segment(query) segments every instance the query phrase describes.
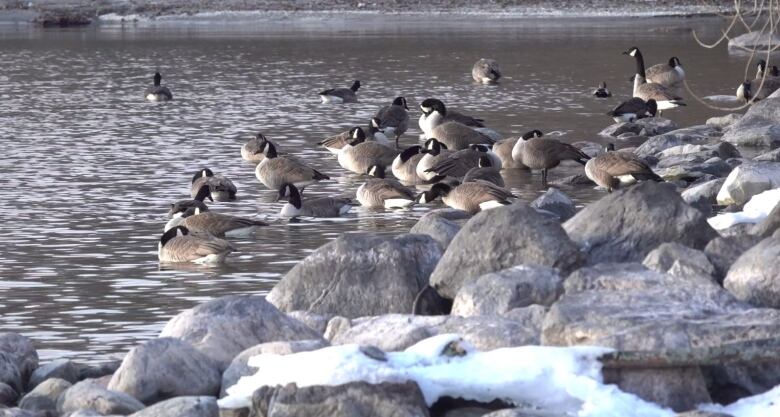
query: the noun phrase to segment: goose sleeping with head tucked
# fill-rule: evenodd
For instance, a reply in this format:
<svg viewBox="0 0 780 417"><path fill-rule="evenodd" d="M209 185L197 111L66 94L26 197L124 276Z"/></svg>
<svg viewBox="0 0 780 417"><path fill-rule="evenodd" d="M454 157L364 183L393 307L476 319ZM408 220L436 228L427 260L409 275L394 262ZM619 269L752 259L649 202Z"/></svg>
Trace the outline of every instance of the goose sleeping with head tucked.
<svg viewBox="0 0 780 417"><path fill-rule="evenodd" d="M404 150L394 159L391 167L393 175L401 182L407 184L420 184L426 181L417 175L417 167L419 163L426 154L425 149L419 145L414 145Z"/></svg>
<svg viewBox="0 0 780 417"><path fill-rule="evenodd" d="M411 190L394 180L385 178L385 167L375 165L370 168L367 173L374 178L369 179L357 189L356 196L357 200L362 206L370 208L405 208L415 203L415 195Z"/></svg>
<svg viewBox="0 0 780 417"><path fill-rule="evenodd" d="M209 236L193 236L185 226L176 226L164 232L158 245L158 258L160 262L180 263L181 262L191 262L205 264L218 264L224 262L227 255L236 250L233 246L225 240Z"/></svg>
<svg viewBox="0 0 780 417"><path fill-rule="evenodd" d="M149 101L156 102L172 100L173 96L170 90L167 86L162 86L161 83L162 75L157 71L154 76L154 85L146 89L145 94L145 98Z"/></svg>
<svg viewBox="0 0 780 417"><path fill-rule="evenodd" d="M639 119L651 117L655 117L657 110L657 104L655 100L651 99L647 101L637 97L634 97L621 103L610 111L606 113L609 116L617 123L624 122L633 122Z"/></svg>
<svg viewBox="0 0 780 417"><path fill-rule="evenodd" d="M360 80L355 80L350 88L337 88L325 90L319 93L322 103L331 103L335 104L350 103L355 103L358 101L356 93L361 86Z"/></svg>
<svg viewBox="0 0 780 417"><path fill-rule="evenodd" d="M231 180L224 176L219 174L215 175L209 168L204 168L194 174L191 183L191 196L194 198L198 193L203 185L208 186L210 191L210 199L218 201L230 201L236 199L237 189Z"/></svg>
<svg viewBox="0 0 780 417"><path fill-rule="evenodd" d="M629 184L641 180L651 180L660 182L664 181L661 177L654 173L644 160L631 152L623 151L615 151L614 144L608 144L605 152L587 161L585 168L585 172L586 176L597 184L607 189L608 192L611 192L622 184Z"/></svg>
<svg viewBox="0 0 780 417"><path fill-rule="evenodd" d="M284 204L279 214L284 217L311 217L330 218L339 217L349 212L352 206L350 198L321 197L303 200L301 193L295 185L291 184L285 184L280 187L277 201L282 199L288 195L288 202Z"/></svg>
<svg viewBox="0 0 780 417"><path fill-rule="evenodd" d="M472 78L477 82L484 84L495 84L501 77L501 73L498 62L493 59L481 58L472 66Z"/></svg>
<svg viewBox="0 0 780 417"><path fill-rule="evenodd" d="M207 211L208 209L204 201L207 197L211 202L215 201L211 197L211 192L208 185L203 184L192 199L186 200L180 200L171 204L168 214L168 218L178 217L182 216L187 210L191 208L193 209L198 208L202 211Z"/></svg>

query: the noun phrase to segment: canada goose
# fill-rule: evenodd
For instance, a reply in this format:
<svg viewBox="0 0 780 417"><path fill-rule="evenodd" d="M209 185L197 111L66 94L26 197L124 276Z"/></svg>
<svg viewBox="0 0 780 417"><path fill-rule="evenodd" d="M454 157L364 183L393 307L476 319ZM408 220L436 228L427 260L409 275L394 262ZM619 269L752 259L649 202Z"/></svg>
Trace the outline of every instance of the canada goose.
<svg viewBox="0 0 780 417"><path fill-rule="evenodd" d="M337 88L325 90L319 93L322 103L332 103L336 104L347 103L356 103L358 100L356 94L361 85L360 81L356 80L350 88Z"/></svg>
<svg viewBox="0 0 780 417"><path fill-rule="evenodd" d="M606 188L609 193L622 184L630 183L639 180L652 180L660 182L664 180L653 172L651 168L638 156L629 152L614 151L614 144L608 144L605 152L587 161L585 168L585 173L587 177L599 185Z"/></svg>
<svg viewBox="0 0 780 417"><path fill-rule="evenodd" d="M165 225L165 231L180 225L185 227L192 232L208 234L216 237L235 236L246 236L254 234L260 227L269 225L266 222L262 221L222 214L211 211L204 211L197 207L186 210L181 216L172 219Z"/></svg>
<svg viewBox="0 0 780 417"><path fill-rule="evenodd" d="M345 169L360 174L366 173L371 166L376 165L386 166L391 164L398 152L394 149L376 142L366 142L365 134L361 128L357 128L354 139L343 147L341 149L338 154L338 163Z"/></svg>
<svg viewBox="0 0 780 417"><path fill-rule="evenodd" d="M438 183L433 185L430 190L419 194L416 200L419 203L424 204L433 201L439 196L447 206L473 214L488 209L510 204L509 198L514 197L509 191L505 189L488 182L482 181L478 181L459 184L455 186L445 183Z"/></svg>
<svg viewBox="0 0 780 417"><path fill-rule="evenodd" d="M477 82L487 84L496 83L501 77L501 72L497 61L491 59L481 58L473 65L472 72L472 78Z"/></svg>
<svg viewBox="0 0 780 417"><path fill-rule="evenodd" d="M623 122L632 122L639 119L656 116L657 110L657 104L655 100L651 99L646 102L642 98L634 97L621 103L612 110L606 113L608 116L612 117L614 121L618 123Z"/></svg>
<svg viewBox="0 0 780 417"><path fill-rule="evenodd" d="M761 60L758 65L757 76L753 81L747 80L738 87L736 97L747 102L752 99L756 101L765 99L770 95L780 88L780 73L775 65L772 67L768 74L764 75L766 62ZM760 91L758 89L760 85Z"/></svg>
<svg viewBox="0 0 780 417"><path fill-rule="evenodd" d="M183 226L178 226L170 229L163 233L158 246L158 258L160 262L190 262L206 264L216 264L224 262L226 256L236 249L230 243L225 240L212 237L203 237L193 236L189 234L189 230Z"/></svg>
<svg viewBox="0 0 780 417"><path fill-rule="evenodd" d="M258 163L265 159L264 151L266 146L267 138L262 133L258 133L255 137L251 138L248 142L243 145L241 149L241 155L244 160L254 163Z"/></svg>
<svg viewBox="0 0 780 417"><path fill-rule="evenodd" d="M573 160L583 165L591 158L579 149L569 144L561 142L557 140L538 137L534 137L529 139L518 140L513 149L512 154L513 158L531 169L538 169L542 171L542 182L546 187L547 181L547 171L559 165L562 160Z"/></svg>
<svg viewBox="0 0 780 417"><path fill-rule="evenodd" d="M261 161L257 166L255 170L255 174L259 181L268 188L274 190L278 190L283 184L290 183L301 188L318 181L330 179L330 177L294 159L279 156L276 151L275 145L270 141L266 141L264 151L266 158Z"/></svg>
<svg viewBox="0 0 780 417"><path fill-rule="evenodd" d="M339 217L351 210L351 200L347 198L322 197L310 199L304 201L297 187L292 184L284 184L279 188L278 200L281 200L286 194L288 197L288 202L281 208L280 215L286 217Z"/></svg>
<svg viewBox="0 0 780 417"><path fill-rule="evenodd" d="M221 201L228 201L236 199L237 188L230 179L222 175L215 175L209 168L204 168L193 175L191 186L191 196L194 198L200 190L202 185L208 185L210 190L212 200Z"/></svg>
<svg viewBox="0 0 780 417"><path fill-rule="evenodd" d="M417 175L417 165L426 154L425 150L420 145L415 145L406 149L402 152L394 159L391 167L393 175L401 181L401 182L409 184L418 184L426 181Z"/></svg>
<svg viewBox="0 0 780 417"><path fill-rule="evenodd" d="M413 192L396 181L385 178L385 168L380 166L371 166L366 174L375 177L369 179L356 190L356 198L361 205L370 208L405 208L415 203L415 196Z"/></svg>
<svg viewBox="0 0 780 417"><path fill-rule="evenodd" d="M439 176L447 176L457 178L463 178L470 169L479 167L479 160L481 156L487 156L491 161L491 166L497 170L501 169L501 159L491 151L486 145L480 144L473 144L467 149L461 150L450 154L445 158L426 170L426 172L432 172Z"/></svg>
<svg viewBox="0 0 780 417"><path fill-rule="evenodd" d="M320 142L317 144L324 147L333 154L337 155L342 148L358 137L358 130L362 131L362 135L366 136L367 140L369 137L362 128L354 127L353 128L333 136L331 136ZM382 144L389 145L390 143L385 134L376 134L376 131L373 136L373 138ZM374 124L373 120L369 124L369 130L373 130L370 128Z"/></svg>
<svg viewBox="0 0 780 417"><path fill-rule="evenodd" d="M543 133L539 130L535 129L524 134L520 137L503 139L495 143L492 150L501 160L501 169L529 169L525 166L519 160L515 160L512 156L512 151L518 140L526 140L535 137L542 137Z"/></svg>
<svg viewBox="0 0 780 417"><path fill-rule="evenodd" d="M489 182L500 187L504 187L505 185L499 169L494 166L490 157L486 154L479 157L478 162L478 166L471 169L467 172L463 178L464 183L477 181L479 180Z"/></svg>
<svg viewBox="0 0 780 417"><path fill-rule="evenodd" d="M202 211L206 211L209 209L204 202L205 198L209 198L213 202L211 195L210 187L206 184L203 184L193 199L187 200L180 200L172 203L168 213L169 218L182 216L184 212L191 208L198 208Z"/></svg>
<svg viewBox="0 0 780 417"><path fill-rule="evenodd" d="M386 146L390 146L391 143L384 131L381 127L381 121L376 116L369 121L368 128L366 131L366 140L372 140Z"/></svg>
<svg viewBox="0 0 780 417"><path fill-rule="evenodd" d="M146 89L145 94L145 98L149 101L155 102L172 100L173 98L172 94L170 90L167 86L162 86L161 83L162 75L157 71L154 76L154 85Z"/></svg>
<svg viewBox="0 0 780 417"><path fill-rule="evenodd" d="M452 150L460 150L468 148L472 144L494 144L495 140L469 127L457 122L450 121L436 126L432 131L432 136Z"/></svg>
<svg viewBox="0 0 780 417"><path fill-rule="evenodd" d="M447 149L447 147L434 138L429 138L424 145L424 150L425 154L417 164L416 171L417 176L426 182L434 182L438 180L437 175L433 172L429 171L429 169L448 158L448 156L453 153Z"/></svg>
<svg viewBox="0 0 780 417"><path fill-rule="evenodd" d="M385 135L391 136L395 136L396 147L398 147L399 138L405 133L408 128L409 120L408 110L409 110L405 97L401 96L395 98L391 105L383 107L377 111L376 116L380 121L380 126L384 131Z"/></svg>
<svg viewBox="0 0 780 417"><path fill-rule="evenodd" d="M420 106L423 113L418 122L420 128L423 132L425 138L429 138L433 137L432 132L435 127L447 121L454 121L473 128L481 128L485 127L484 120L464 115L458 112L446 109L448 108L438 99L430 98L423 101Z"/></svg>
<svg viewBox="0 0 780 417"><path fill-rule="evenodd" d="M674 108L686 105L681 97L675 94L665 87L656 83L647 83L643 56L637 47L633 47L622 54L630 56L635 58L637 72L634 78L633 96L641 98L646 101L653 99L656 101L658 111Z"/></svg>
<svg viewBox="0 0 780 417"><path fill-rule="evenodd" d="M667 63L662 63L651 66L646 71L646 78L649 83L656 83L666 88L675 89L680 88L685 79L685 72L678 58L676 57L671 57Z"/></svg>
<svg viewBox="0 0 780 417"><path fill-rule="evenodd" d="M593 95L597 97L598 98L606 98L611 97L611 92L608 90L605 82L602 82L596 90L594 90Z"/></svg>

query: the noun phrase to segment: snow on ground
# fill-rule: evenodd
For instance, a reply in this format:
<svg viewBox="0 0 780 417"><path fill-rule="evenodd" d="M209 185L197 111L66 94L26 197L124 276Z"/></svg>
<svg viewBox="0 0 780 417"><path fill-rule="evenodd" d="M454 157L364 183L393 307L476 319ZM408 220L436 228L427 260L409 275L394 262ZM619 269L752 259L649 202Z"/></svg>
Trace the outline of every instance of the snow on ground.
<svg viewBox="0 0 780 417"><path fill-rule="evenodd" d="M780 201L780 188L768 190L754 196L746 203L741 212L729 213L723 213L708 219L708 223L716 230L722 230L741 223L758 223L767 217L772 210Z"/></svg>

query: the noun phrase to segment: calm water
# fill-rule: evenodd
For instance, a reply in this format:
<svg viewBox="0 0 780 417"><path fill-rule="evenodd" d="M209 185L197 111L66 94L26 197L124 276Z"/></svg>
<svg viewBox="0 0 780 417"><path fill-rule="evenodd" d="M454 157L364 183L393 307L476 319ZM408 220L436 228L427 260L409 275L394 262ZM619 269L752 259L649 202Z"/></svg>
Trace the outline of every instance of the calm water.
<svg viewBox="0 0 780 417"><path fill-rule="evenodd" d="M416 122L419 101L438 96L449 105L480 116L504 135L517 135L535 127L568 140L600 140L595 134L611 121L602 114L618 100L597 101L588 94L603 79L617 97L629 96L633 62L619 53L632 45L640 46L650 64L665 61L672 55L680 56L693 88L703 95L731 93L742 77L742 60L729 57L724 49L700 49L686 33L651 28L689 26L716 29L717 20L557 20L431 21L417 19L393 24L367 18L357 21L225 24L105 25L97 28L44 30L26 26L0 25L0 160L5 196L0 201L0 331L18 331L35 339L44 359L62 356L100 360L120 354L139 341L155 336L170 316L210 298L230 294L265 294L296 261L343 232L405 233L430 206L403 212L371 212L358 209L341 221L306 221L291 224L274 217L282 205L254 177L254 167L240 159L240 148L248 136L260 130L287 151L301 156L334 179L306 190L312 195L354 194L362 179L341 169L334 158L315 142L357 124L364 125L377 109L399 95L406 95ZM212 204L214 211L266 218L273 224L254 238L234 241L239 250L224 267L160 269L155 255L169 202L188 197L191 174L205 165L230 177L239 186L239 202ZM321 106L316 93L326 87L348 86L354 78L362 80L359 105ZM470 79L471 64L480 57L498 58L506 77L499 86L476 86ZM157 68L176 97L172 103L145 103L142 93ZM509 173L506 180L526 202L540 194L538 175ZM690 108L668 114L682 125L700 123L715 113L691 101ZM580 205L602 195L589 188L565 189ZM582 171L577 165L554 170L551 179ZM415 124L403 143L414 144L418 133Z"/></svg>

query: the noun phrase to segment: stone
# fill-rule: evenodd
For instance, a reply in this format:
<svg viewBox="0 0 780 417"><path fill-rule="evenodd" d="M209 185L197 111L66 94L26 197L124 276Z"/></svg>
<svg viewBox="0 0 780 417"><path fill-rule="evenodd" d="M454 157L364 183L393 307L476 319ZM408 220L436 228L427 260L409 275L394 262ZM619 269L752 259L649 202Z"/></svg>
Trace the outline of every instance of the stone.
<svg viewBox="0 0 780 417"><path fill-rule="evenodd" d="M567 195L556 188L551 187L542 195L529 204L531 207L553 213L557 218L561 222L565 221L572 217L576 212L576 208L574 203Z"/></svg>
<svg viewBox="0 0 780 417"><path fill-rule="evenodd" d="M601 136L606 136L617 137L626 133L631 133L635 135L643 134L647 136L653 136L675 131L678 127L674 121L660 117L648 118L640 119L633 122L627 122L617 123L607 127L598 134Z"/></svg>
<svg viewBox="0 0 780 417"><path fill-rule="evenodd" d="M637 369L606 369L602 371L605 383L617 385L622 391L633 393L645 400L671 408L676 411L689 410L702 403L711 403L711 398L707 390L706 383L699 367L679 367L668 369L643 368Z"/></svg>
<svg viewBox="0 0 780 417"><path fill-rule="evenodd" d="M10 355L20 372L22 380L26 382L32 373L38 366L38 355L30 339L17 333L0 333L0 351Z"/></svg>
<svg viewBox="0 0 780 417"><path fill-rule="evenodd" d="M104 415L114 414L123 415L129 415L144 408L144 405L135 398L124 393L105 389L96 384L91 380L85 380L75 384L63 392L59 397L57 403L57 411L61 414L65 414L84 409L91 410Z"/></svg>
<svg viewBox="0 0 780 417"><path fill-rule="evenodd" d="M760 31L752 31L729 39L728 46L729 53L738 52L748 53L757 52L766 52L771 46L772 48L780 42L780 36L777 35L771 32L767 33Z"/></svg>
<svg viewBox="0 0 780 417"><path fill-rule="evenodd" d="M694 410L695 411L690 411L678 414L674 417L733 417L733 415L716 412L710 412L706 411Z"/></svg>
<svg viewBox="0 0 780 417"><path fill-rule="evenodd" d="M742 126L742 122L736 122L723 136L723 140L737 146L754 147L767 147L774 148L780 145L780 126L771 124L766 124L747 126Z"/></svg>
<svg viewBox="0 0 780 417"><path fill-rule="evenodd" d="M3 352L0 352L0 383L6 384L18 393L23 392L23 386L21 373L13 357L7 353Z"/></svg>
<svg viewBox="0 0 780 417"><path fill-rule="evenodd" d="M712 180L708 181L692 186L681 193L682 199L688 204L698 209L706 215L712 214L712 206L717 204L716 196L725 181L725 177Z"/></svg>
<svg viewBox="0 0 780 417"><path fill-rule="evenodd" d="M780 148L779 148L763 153L753 158L754 161L780 162Z"/></svg>
<svg viewBox="0 0 780 417"><path fill-rule="evenodd" d="M306 325L320 335L324 333L328 322L333 316L332 314L318 314L300 310L298 311L294 311L287 313L288 316Z"/></svg>
<svg viewBox="0 0 780 417"><path fill-rule="evenodd" d="M759 237L747 234L737 234L739 235L724 237L718 237L710 241L705 248L704 252L715 269L715 278L721 284L732 264L746 251L755 245L761 240Z"/></svg>
<svg viewBox="0 0 780 417"><path fill-rule="evenodd" d="M711 126L717 128L723 129L727 128L735 123L742 118L743 114L734 113L730 113L723 116L719 116L708 118L705 125Z"/></svg>
<svg viewBox="0 0 780 417"><path fill-rule="evenodd" d="M581 258L577 248L566 235L558 222L542 216L529 206L520 202L478 213L466 223L447 249L430 278L430 283L440 295L453 300L461 286L474 281L484 274L501 270L517 265L544 266L557 269L563 273L567 273L581 264Z"/></svg>
<svg viewBox="0 0 780 417"><path fill-rule="evenodd" d="M610 137L618 137L622 135L627 134L637 135L642 131L642 127L634 123L630 122L623 122L617 123L608 126L599 132L599 136Z"/></svg>
<svg viewBox="0 0 780 417"><path fill-rule="evenodd" d="M569 176L560 178L550 182L550 185L557 186L578 186L582 185L585 186L589 185L593 186L597 185L584 174L576 174Z"/></svg>
<svg viewBox="0 0 780 417"><path fill-rule="evenodd" d="M221 375L217 363L185 341L168 337L150 340L130 350L108 384L108 389L124 393L132 396L146 404L150 404L173 397L193 395L198 396L203 395L214 396L218 395L221 383Z"/></svg>
<svg viewBox="0 0 780 417"><path fill-rule="evenodd" d="M769 162L746 162L733 170L727 177L716 198L719 205L740 205L744 204L750 200L750 198L764 191L780 187L780 164Z"/></svg>
<svg viewBox="0 0 780 417"><path fill-rule="evenodd" d="M13 388L7 384L0 382L0 408L3 406L9 407L15 405L19 397L19 393Z"/></svg>
<svg viewBox="0 0 780 417"><path fill-rule="evenodd" d="M776 230L780 229L780 204L777 204L770 212L767 217L755 225L750 229L750 233L758 237L763 238L771 236Z"/></svg>
<svg viewBox="0 0 780 417"><path fill-rule="evenodd" d="M704 125L699 125L675 130L670 132L653 136L635 150L634 153L642 157L653 156L669 148L682 145L691 144L702 144L707 143L711 138L720 134L715 128Z"/></svg>
<svg viewBox="0 0 780 417"><path fill-rule="evenodd" d="M733 264L729 270L723 282L725 288L739 299L760 307L780 308L780 268L777 263L780 258L780 239L770 237L763 240L742 254Z"/></svg>
<svg viewBox="0 0 780 417"><path fill-rule="evenodd" d="M395 237L377 236L370 234L345 234L319 248L297 264L281 279L266 298L282 311L303 310L320 314L337 314L347 317L357 317L389 313L412 313L415 297L428 283L428 278L441 257L441 246L430 235L408 234Z"/></svg>
<svg viewBox="0 0 780 417"><path fill-rule="evenodd" d="M701 249L718 234L708 225L706 217L699 211L687 205L673 187L666 184L651 182L642 182L632 187L616 191L588 205L562 226L571 238L587 256L587 263L642 261L649 252L665 242L677 242L695 249Z"/></svg>
<svg viewBox="0 0 780 417"><path fill-rule="evenodd" d="M472 217L462 210L448 209L437 209L429 212L420 217L417 223L410 229L410 233L415 234L424 234L430 236L441 245L443 251L445 250L454 237L460 230L465 221Z"/></svg>
<svg viewBox="0 0 780 417"><path fill-rule="evenodd" d="M49 415L41 413L34 411L25 410L18 408L6 408L0 407L0 417L52 417L55 415Z"/></svg>
<svg viewBox="0 0 780 417"><path fill-rule="evenodd" d="M112 375L118 369L121 364L121 360L111 360L111 361L99 363L91 365L77 365L78 373L78 380L90 378L95 379L104 377L108 375Z"/></svg>
<svg viewBox="0 0 780 417"><path fill-rule="evenodd" d="M289 384L283 387L263 387L254 392L252 398L251 413L255 416L296 417L326 416L333 417L428 417L429 413L421 391L415 382L370 384L366 382L360 381L341 385L298 387L294 384Z"/></svg>
<svg viewBox="0 0 780 417"><path fill-rule="evenodd" d="M67 359L57 359L38 367L33 373L28 384L29 388L33 388L42 382L50 378L58 378L63 379L71 383L79 382L79 372L78 368L74 363Z"/></svg>
<svg viewBox="0 0 780 417"><path fill-rule="evenodd" d="M563 291L563 279L553 268L521 265L481 276L475 281L461 287L454 300L451 314L459 316L490 315L498 315L503 314L515 308L525 307L534 304L551 305Z"/></svg>
<svg viewBox="0 0 780 417"><path fill-rule="evenodd" d="M219 409L215 397L205 396L182 396L162 401L131 415L131 417L219 417Z"/></svg>
<svg viewBox="0 0 780 417"><path fill-rule="evenodd" d="M272 354L283 355L307 351L311 351L323 348L329 345L324 339L316 339L314 340L307 340L287 342L272 342L260 344L245 350L235 357L229 366L222 375L222 380L220 394L220 398L225 396L225 390L235 384L242 377L256 374L257 369L249 366L247 361L253 356L264 354Z"/></svg>
<svg viewBox="0 0 780 417"><path fill-rule="evenodd" d="M647 255L642 263L649 269L664 273L685 278L693 275L713 280L714 281L716 273L715 267L712 265L704 252L699 250L693 249L678 243L663 243Z"/></svg>
<svg viewBox="0 0 780 417"><path fill-rule="evenodd" d="M565 414L544 410L540 410L518 407L519 408L505 409L492 412L483 415L483 417L569 417Z"/></svg>
<svg viewBox="0 0 780 417"><path fill-rule="evenodd" d="M40 383L31 391L24 396L19 403L19 407L23 409L37 411L56 410L57 404L57 400L62 393L72 386L71 382L57 378L50 378Z"/></svg>
<svg viewBox="0 0 780 417"><path fill-rule="evenodd" d="M321 336L314 330L282 313L262 296L237 295L217 298L180 313L167 322L159 337L173 337L187 342L210 358L215 361L220 372L227 368L233 358L246 348L265 342L315 339ZM185 395L213 395L207 392L192 392Z"/></svg>

